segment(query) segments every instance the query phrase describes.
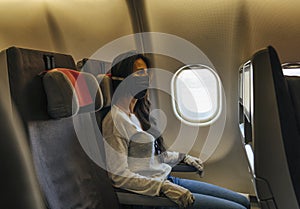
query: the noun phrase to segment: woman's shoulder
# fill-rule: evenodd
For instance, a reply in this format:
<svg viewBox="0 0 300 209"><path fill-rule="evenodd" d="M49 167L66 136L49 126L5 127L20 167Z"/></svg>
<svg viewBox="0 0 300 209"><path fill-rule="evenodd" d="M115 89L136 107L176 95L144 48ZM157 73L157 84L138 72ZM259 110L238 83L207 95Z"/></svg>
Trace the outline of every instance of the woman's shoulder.
<svg viewBox="0 0 300 209"><path fill-rule="evenodd" d="M126 137L126 138L130 138L131 135L136 132L135 128L131 121L129 120L127 115L117 107L116 106L112 106L111 109L103 120L102 125L103 133L104 135L119 134Z"/></svg>
<svg viewBox="0 0 300 209"><path fill-rule="evenodd" d="M115 106L112 106L110 110L105 117L102 122L104 124L108 123L112 123L114 121L123 122L124 120L126 121L125 113L121 112L119 108L114 105Z"/></svg>

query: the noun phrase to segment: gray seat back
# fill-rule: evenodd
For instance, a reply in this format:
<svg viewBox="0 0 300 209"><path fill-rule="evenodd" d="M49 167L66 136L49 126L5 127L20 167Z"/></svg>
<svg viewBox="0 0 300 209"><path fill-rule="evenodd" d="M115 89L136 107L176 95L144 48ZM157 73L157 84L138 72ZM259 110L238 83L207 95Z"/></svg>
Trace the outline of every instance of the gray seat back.
<svg viewBox="0 0 300 209"><path fill-rule="evenodd" d="M278 56L274 48L269 47L256 53L253 57L251 61L253 65L253 112L252 125L254 156L254 175L257 194L263 209L299 209L300 195L300 154L299 150L300 146L300 130L297 123L296 112L293 105L293 101L299 101L292 97L300 97L294 93L292 95L283 74Z"/></svg>
<svg viewBox="0 0 300 209"><path fill-rule="evenodd" d="M45 55L55 61L55 67L76 69L73 58L69 55L13 47L1 52L6 54L11 96L22 117L24 124L27 128L27 132L36 170L41 188L43 192L49 208L54 209L88 208L93 209L115 209L119 208L118 201L114 191L110 183L105 169L102 168L92 161L82 147L79 138L78 130L74 124L74 117L70 117L57 119L52 119L49 115L47 109L47 96L43 84L43 73L46 67L44 59Z"/></svg>
<svg viewBox="0 0 300 209"><path fill-rule="evenodd" d="M3 91L7 88L0 83L0 134L0 154L1 176L1 189L1 208L18 209L22 208L25 209L41 209L45 208L44 206L34 170L32 159L26 139L25 133L17 115L12 116L10 111L11 107Z"/></svg>

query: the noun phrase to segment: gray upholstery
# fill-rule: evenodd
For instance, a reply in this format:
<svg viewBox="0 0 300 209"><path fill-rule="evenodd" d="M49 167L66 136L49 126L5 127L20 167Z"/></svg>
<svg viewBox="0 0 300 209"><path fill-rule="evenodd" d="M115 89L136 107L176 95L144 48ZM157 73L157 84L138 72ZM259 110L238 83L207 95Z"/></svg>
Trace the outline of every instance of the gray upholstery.
<svg viewBox="0 0 300 209"><path fill-rule="evenodd" d="M80 72L72 70L58 68L46 72L43 77L43 83L44 87L47 97L47 107L49 115L54 118L59 118L68 117L78 114L76 113L89 112L96 111L102 108L103 102L102 94L97 81L94 76L88 73Z"/></svg>
<svg viewBox="0 0 300 209"><path fill-rule="evenodd" d="M0 149L0 154L1 176L0 184L1 196L1 208L18 209L44 209L44 206L34 170L32 159L26 139L23 128L20 123L19 119L16 114L12 117L10 109L11 109L10 104L6 101L8 101L3 92L3 90L8 88L0 84Z"/></svg>
<svg viewBox="0 0 300 209"><path fill-rule="evenodd" d="M119 208L117 197L109 181L106 170L95 163L87 154L83 149L79 141L78 126L76 130L74 123L74 117L80 118L85 113L66 118L56 119L52 119L47 110L47 98L42 81L45 69L45 65L43 57L46 53L54 57L55 67L62 68L75 69L75 64L71 56L62 54L12 47L1 53L6 53L7 58L9 79L12 99L13 99L26 127L32 154L41 189L47 202L49 208L54 209L88 208L93 209L115 209ZM92 130L95 128L89 124L83 124Z"/></svg>
<svg viewBox="0 0 300 209"><path fill-rule="evenodd" d="M40 74L44 72L46 68L44 60L44 55L50 55L54 57L55 62L55 66L58 68L62 67L72 69L76 69L75 64L73 58L69 55L26 49L11 47L2 53L6 53L11 95L13 100L21 113L22 119L27 120L40 120L49 119L50 117L47 112L47 103L46 96L44 91Z"/></svg>

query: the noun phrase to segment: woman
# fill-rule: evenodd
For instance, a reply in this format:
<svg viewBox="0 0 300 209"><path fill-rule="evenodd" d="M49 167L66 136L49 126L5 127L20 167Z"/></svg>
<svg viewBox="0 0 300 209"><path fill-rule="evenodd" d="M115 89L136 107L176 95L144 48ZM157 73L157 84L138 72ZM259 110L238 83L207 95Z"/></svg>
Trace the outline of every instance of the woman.
<svg viewBox="0 0 300 209"><path fill-rule="evenodd" d="M250 208L250 204L247 198L232 191L213 185L198 181L178 178L170 176L172 166L182 161L197 168L201 173L203 170L203 165L200 159L187 155L176 152L170 152L165 149L163 145L163 139L158 131L154 128L152 120L149 115L150 105L148 98L149 76L147 70L150 67L148 59L142 55L134 52L129 52L119 55L113 62L113 66L111 70L111 75L113 82L114 93L111 110L103 120L103 135L106 141L105 145L107 166L110 176L115 187L124 189L133 192L145 195L154 196L164 195L176 203L179 207L199 209L243 209Z"/></svg>

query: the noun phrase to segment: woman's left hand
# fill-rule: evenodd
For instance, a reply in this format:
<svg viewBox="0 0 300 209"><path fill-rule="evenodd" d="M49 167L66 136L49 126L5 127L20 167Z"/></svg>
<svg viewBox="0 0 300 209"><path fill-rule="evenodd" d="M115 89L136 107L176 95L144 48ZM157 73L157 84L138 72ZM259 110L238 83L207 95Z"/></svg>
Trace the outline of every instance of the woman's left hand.
<svg viewBox="0 0 300 209"><path fill-rule="evenodd" d="M183 158L183 162L187 164L188 165L195 167L197 169L200 176L201 177L205 176L204 175L204 165L201 159L199 158L194 157L190 155L185 155L184 160Z"/></svg>

